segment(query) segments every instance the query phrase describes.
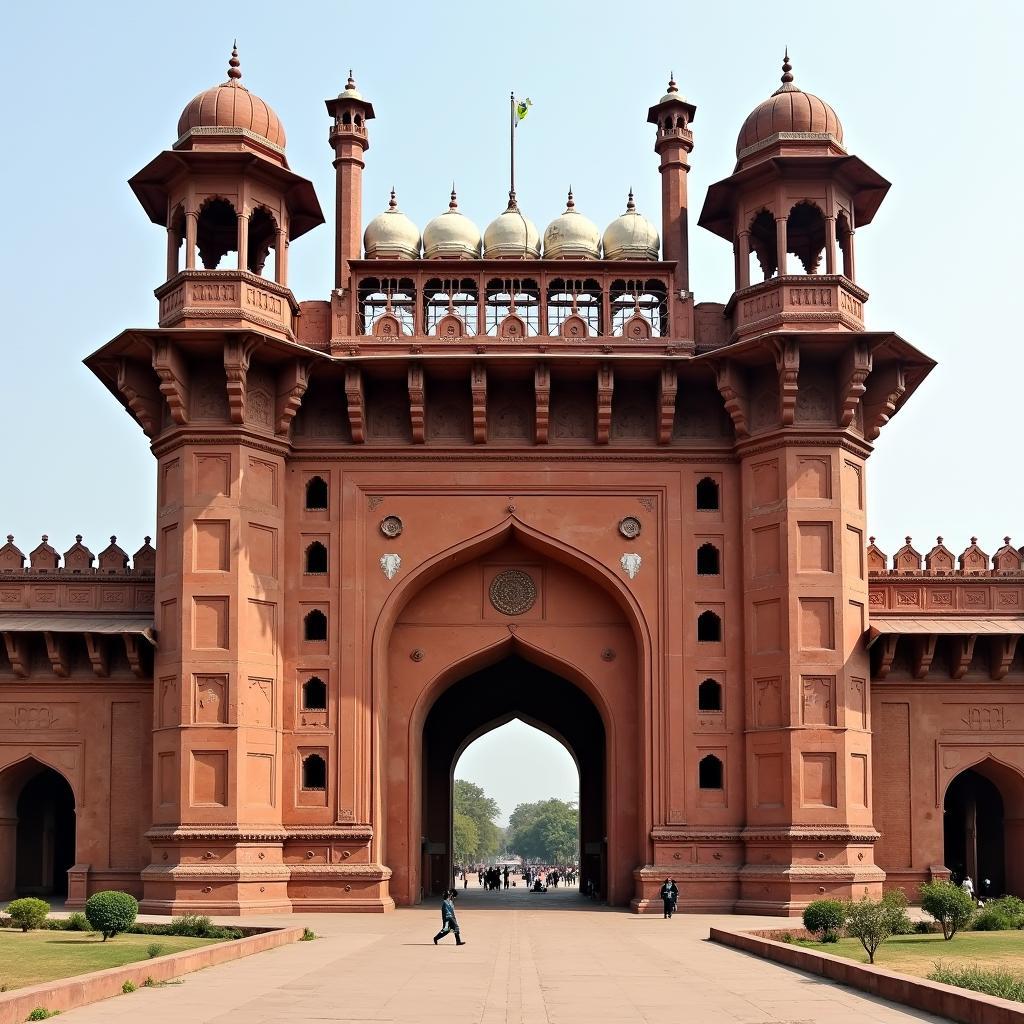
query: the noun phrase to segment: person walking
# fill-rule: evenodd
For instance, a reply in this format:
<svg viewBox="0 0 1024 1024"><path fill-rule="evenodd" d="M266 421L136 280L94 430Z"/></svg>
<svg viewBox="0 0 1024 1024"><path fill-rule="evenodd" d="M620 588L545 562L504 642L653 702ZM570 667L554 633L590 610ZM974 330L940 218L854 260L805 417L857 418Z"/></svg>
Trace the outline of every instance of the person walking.
<svg viewBox="0 0 1024 1024"><path fill-rule="evenodd" d="M674 882L671 878L667 878L662 886L660 890L660 895L663 901L663 919L671 919L675 909L678 896L678 889Z"/></svg>
<svg viewBox="0 0 1024 1024"><path fill-rule="evenodd" d="M454 903L457 893L455 889L445 890L441 905L442 921L443 926L440 932L434 936L433 941L435 945L450 932L454 932L457 947L466 944L461 938L460 930L455 913Z"/></svg>

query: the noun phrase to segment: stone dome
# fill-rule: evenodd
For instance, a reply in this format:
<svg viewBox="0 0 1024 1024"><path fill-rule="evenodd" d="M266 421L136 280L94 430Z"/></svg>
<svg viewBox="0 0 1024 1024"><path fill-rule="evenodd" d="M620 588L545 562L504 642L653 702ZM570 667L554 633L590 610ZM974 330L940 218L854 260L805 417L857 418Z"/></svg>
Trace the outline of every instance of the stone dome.
<svg viewBox="0 0 1024 1024"><path fill-rule="evenodd" d="M626 259L638 259L655 260L659 258L660 240L657 230L651 222L637 212L632 191L630 191L625 212L609 224L603 235L603 244L604 258L609 260Z"/></svg>
<svg viewBox="0 0 1024 1024"><path fill-rule="evenodd" d="M841 123L833 108L819 97L803 91L795 85L787 52L783 65L782 86L770 97L761 103L747 116L737 138L736 149L737 157L759 143L780 133L798 133L802 135L831 136L841 146L843 139L843 131Z"/></svg>
<svg viewBox="0 0 1024 1024"><path fill-rule="evenodd" d="M570 186L566 210L548 225L544 234L544 257L552 259L600 259L600 232L595 224L576 210L572 191Z"/></svg>
<svg viewBox="0 0 1024 1024"><path fill-rule="evenodd" d="M284 149L286 142L285 131L278 116L268 104L240 83L241 75L237 47L234 47L229 61L228 80L199 93L184 108L178 122L179 139L191 130L202 129L204 134L241 129L253 133L279 149Z"/></svg>
<svg viewBox="0 0 1024 1024"><path fill-rule="evenodd" d="M536 227L520 210L514 197L510 195L509 203L506 209L488 225L484 233L484 258L508 258L512 259L541 258L541 241Z"/></svg>
<svg viewBox="0 0 1024 1024"><path fill-rule="evenodd" d="M367 259L381 258L418 259L420 254L420 235L418 229L408 217L398 209L395 192L392 188L388 209L372 219L365 230L363 240L364 252Z"/></svg>
<svg viewBox="0 0 1024 1024"><path fill-rule="evenodd" d="M477 226L458 210L456 194L453 186L448 210L429 222L424 229L422 241L424 258L453 258L474 259L480 257L481 235Z"/></svg>

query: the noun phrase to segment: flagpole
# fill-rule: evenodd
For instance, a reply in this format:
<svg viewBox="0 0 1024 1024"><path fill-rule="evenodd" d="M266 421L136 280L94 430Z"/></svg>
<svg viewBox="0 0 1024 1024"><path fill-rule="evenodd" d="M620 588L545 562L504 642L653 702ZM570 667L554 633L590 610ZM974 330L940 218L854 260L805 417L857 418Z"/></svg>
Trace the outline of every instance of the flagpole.
<svg viewBox="0 0 1024 1024"><path fill-rule="evenodd" d="M510 93L510 200L515 201L515 100L514 93Z"/></svg>

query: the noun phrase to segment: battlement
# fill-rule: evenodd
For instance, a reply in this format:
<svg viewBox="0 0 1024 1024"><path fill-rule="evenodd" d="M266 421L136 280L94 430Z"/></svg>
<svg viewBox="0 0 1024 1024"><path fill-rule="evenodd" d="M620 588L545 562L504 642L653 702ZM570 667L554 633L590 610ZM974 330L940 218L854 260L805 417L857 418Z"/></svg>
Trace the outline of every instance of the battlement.
<svg viewBox="0 0 1024 1024"><path fill-rule="evenodd" d="M130 556L116 544L116 535L111 535L109 545L96 556L83 543L82 535L76 536L74 545L62 555L48 543L48 535L44 534L39 545L26 556L15 544L13 535L7 535L7 542L0 549L0 577L45 576L138 576L153 577L155 573L156 555L149 536L145 537L143 546Z"/></svg>
<svg viewBox="0 0 1024 1024"><path fill-rule="evenodd" d="M1024 576L1024 547L1014 548L1009 536L1003 537L1003 544L991 557L977 545L978 537L971 537L969 545L958 557L944 545L942 536L937 537L937 544L923 556L913 547L911 536L906 536L904 545L894 554L890 568L888 556L876 546L874 537L870 537L867 552L867 567L869 576L988 577Z"/></svg>

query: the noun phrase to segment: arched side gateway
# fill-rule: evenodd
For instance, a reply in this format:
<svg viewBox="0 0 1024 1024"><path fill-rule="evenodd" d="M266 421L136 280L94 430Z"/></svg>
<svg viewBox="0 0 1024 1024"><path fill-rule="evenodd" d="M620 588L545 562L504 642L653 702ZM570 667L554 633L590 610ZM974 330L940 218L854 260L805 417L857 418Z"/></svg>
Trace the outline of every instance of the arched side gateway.
<svg viewBox="0 0 1024 1024"><path fill-rule="evenodd" d="M517 522L511 521L428 562L390 599L378 625L375 641L375 680L382 769L381 784L384 862L392 871L390 894L399 905L415 904L433 885L425 875L425 851L439 858L432 872L448 872L451 770L460 749L496 719L522 713L564 738L581 767L582 854L592 858L601 888L610 903L626 905L634 895L633 869L646 862L650 819L645 726L647 645L639 612L587 558Z"/></svg>

